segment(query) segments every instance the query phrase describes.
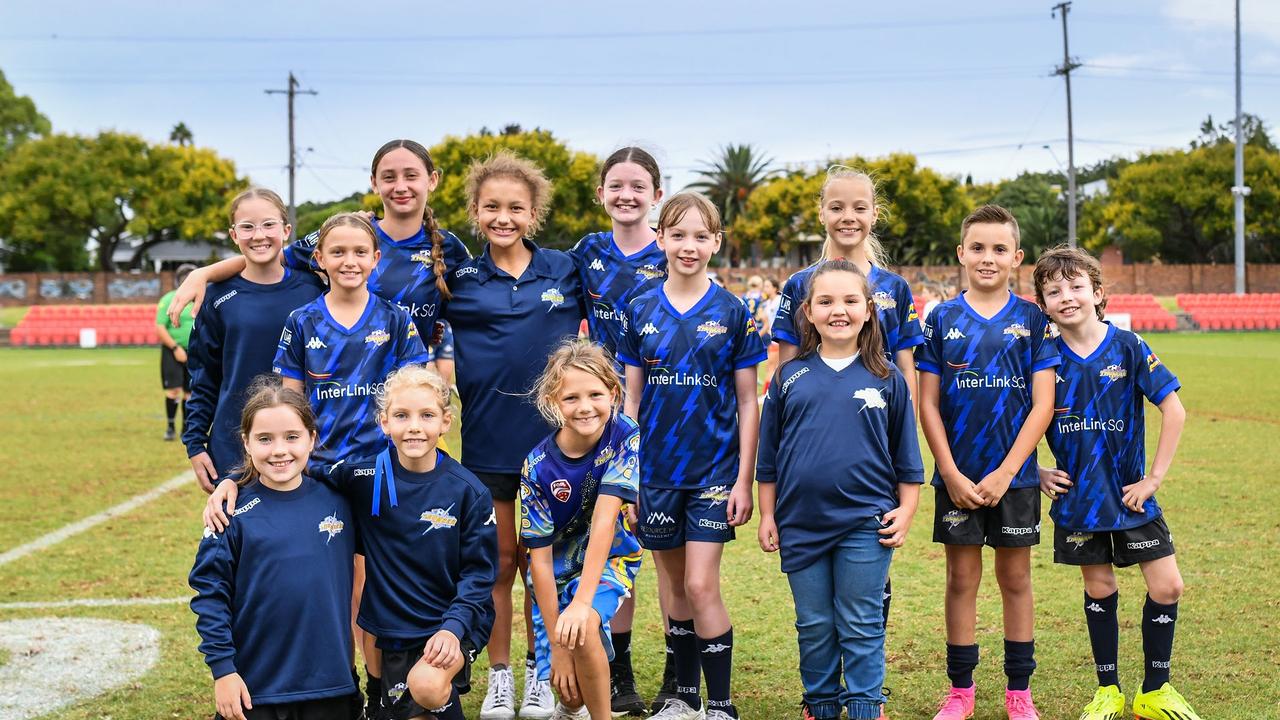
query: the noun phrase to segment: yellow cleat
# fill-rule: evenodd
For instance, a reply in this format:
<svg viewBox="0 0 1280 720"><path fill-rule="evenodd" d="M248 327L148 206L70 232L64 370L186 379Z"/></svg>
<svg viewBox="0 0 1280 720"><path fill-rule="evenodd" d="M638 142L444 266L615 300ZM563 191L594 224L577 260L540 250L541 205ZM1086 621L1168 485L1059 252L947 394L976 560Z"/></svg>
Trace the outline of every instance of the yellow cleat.
<svg viewBox="0 0 1280 720"><path fill-rule="evenodd" d="M1098 688L1092 701L1085 707L1080 715L1078 720L1120 720L1124 712L1125 702L1124 696L1117 685L1109 685Z"/></svg>
<svg viewBox="0 0 1280 720"><path fill-rule="evenodd" d="M1133 712L1137 720L1202 720L1189 704L1169 683L1165 683L1158 689L1148 693L1138 693L1135 697L1133 703Z"/></svg>

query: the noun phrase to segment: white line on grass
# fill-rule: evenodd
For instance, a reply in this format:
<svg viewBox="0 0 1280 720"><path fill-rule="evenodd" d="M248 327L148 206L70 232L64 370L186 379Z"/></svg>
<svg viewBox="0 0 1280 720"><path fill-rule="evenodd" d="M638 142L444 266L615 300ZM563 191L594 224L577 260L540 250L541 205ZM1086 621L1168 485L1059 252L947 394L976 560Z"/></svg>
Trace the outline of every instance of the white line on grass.
<svg viewBox="0 0 1280 720"><path fill-rule="evenodd" d="M194 474L189 471L180 474L153 489L135 496L113 507L65 526L31 541L0 554L0 566L4 565L51 546L92 528L106 521L127 513L169 492L194 482Z"/></svg>
<svg viewBox="0 0 1280 720"><path fill-rule="evenodd" d="M24 601L0 603L0 611L10 610L47 609L85 607L99 608L104 607L145 606L155 605L185 604L190 602L191 597L181 597L167 598L150 597L146 598L96 598L52 601Z"/></svg>

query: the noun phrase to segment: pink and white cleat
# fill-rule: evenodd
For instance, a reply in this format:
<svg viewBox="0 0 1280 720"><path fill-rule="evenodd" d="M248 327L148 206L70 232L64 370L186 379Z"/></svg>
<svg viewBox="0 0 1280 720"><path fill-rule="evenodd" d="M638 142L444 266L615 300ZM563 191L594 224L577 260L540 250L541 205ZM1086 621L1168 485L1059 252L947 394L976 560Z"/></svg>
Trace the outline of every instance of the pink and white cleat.
<svg viewBox="0 0 1280 720"><path fill-rule="evenodd" d="M1020 691L1006 690L1005 707L1009 720L1040 720L1040 716L1033 703L1030 689Z"/></svg>
<svg viewBox="0 0 1280 720"><path fill-rule="evenodd" d="M952 687L942 702L933 720L967 720L973 717L974 711L976 685L968 688L960 688Z"/></svg>

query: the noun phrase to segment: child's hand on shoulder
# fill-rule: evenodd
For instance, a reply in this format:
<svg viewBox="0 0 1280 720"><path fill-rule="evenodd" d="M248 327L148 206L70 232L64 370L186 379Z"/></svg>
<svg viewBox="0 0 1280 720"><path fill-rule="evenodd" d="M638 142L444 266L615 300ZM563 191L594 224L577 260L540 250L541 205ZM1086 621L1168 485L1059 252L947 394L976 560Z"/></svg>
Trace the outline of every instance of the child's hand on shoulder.
<svg viewBox="0 0 1280 720"><path fill-rule="evenodd" d="M1037 467L1040 488L1044 494L1053 499L1065 494L1073 484L1068 474L1062 470Z"/></svg>
<svg viewBox="0 0 1280 720"><path fill-rule="evenodd" d="M1142 513L1145 502L1153 496L1161 484L1161 479L1151 475L1145 475L1141 481L1123 487L1122 504L1128 509L1134 512Z"/></svg>
<svg viewBox="0 0 1280 720"><path fill-rule="evenodd" d="M901 506L898 506L882 515L880 521L883 527L877 532L884 537L879 539L880 544L890 548L898 548L904 545L914 516L914 512Z"/></svg>
<svg viewBox="0 0 1280 720"><path fill-rule="evenodd" d="M943 476L944 486L953 504L958 508L966 510L976 509L985 505L984 499L978 492L974 483L962 474L958 473L952 477Z"/></svg>
<svg viewBox="0 0 1280 720"><path fill-rule="evenodd" d="M587 633L592 623L592 609L587 603L574 601L568 605L558 617L555 630L555 641L564 648L569 649L583 646L586 641Z"/></svg>
<svg viewBox="0 0 1280 720"><path fill-rule="evenodd" d="M997 468L982 479L974 488L975 492L982 498L982 505L990 507L996 506L1009 489L1013 479L1013 474Z"/></svg>
<svg viewBox="0 0 1280 720"><path fill-rule="evenodd" d="M768 553L777 552L779 549L779 535L774 517L769 515L762 515L760 521L757 534L759 544L762 551Z"/></svg>
<svg viewBox="0 0 1280 720"><path fill-rule="evenodd" d="M231 673L215 680L215 703L218 714L227 720L245 720L244 709L253 709L251 697L247 687L238 673Z"/></svg>
<svg viewBox="0 0 1280 720"><path fill-rule="evenodd" d="M433 667L445 669L461 661L462 657L460 646L460 639L450 631L442 629L433 635L424 646L423 655L423 660Z"/></svg>
<svg viewBox="0 0 1280 720"><path fill-rule="evenodd" d="M217 532L222 532L230 525L230 517L234 512L235 505L238 495L238 487L233 480L228 479L221 481L207 499L206 506L203 512L203 520L205 527Z"/></svg>

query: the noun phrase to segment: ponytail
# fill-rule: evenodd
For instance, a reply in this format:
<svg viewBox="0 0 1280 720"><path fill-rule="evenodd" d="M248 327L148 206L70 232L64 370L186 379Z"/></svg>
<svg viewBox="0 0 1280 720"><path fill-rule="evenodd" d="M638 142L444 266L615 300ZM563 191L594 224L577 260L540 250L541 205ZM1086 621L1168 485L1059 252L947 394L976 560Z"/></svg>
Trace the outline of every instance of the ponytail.
<svg viewBox="0 0 1280 720"><path fill-rule="evenodd" d="M445 278L447 271L446 261L444 257L443 236L434 217L434 213L429 205L426 205L424 211L424 228L431 242L432 249L433 269L436 277L435 281L437 289L445 299L451 299L451 293L447 285Z"/></svg>

